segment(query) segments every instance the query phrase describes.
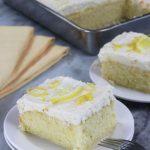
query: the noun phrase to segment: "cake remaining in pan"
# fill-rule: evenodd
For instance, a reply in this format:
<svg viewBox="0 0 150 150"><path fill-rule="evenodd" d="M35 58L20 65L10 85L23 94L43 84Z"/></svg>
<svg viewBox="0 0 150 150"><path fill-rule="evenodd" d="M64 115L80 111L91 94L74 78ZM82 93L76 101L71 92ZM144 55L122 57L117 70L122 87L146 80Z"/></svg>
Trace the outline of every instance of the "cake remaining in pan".
<svg viewBox="0 0 150 150"><path fill-rule="evenodd" d="M119 85L134 89L145 92L150 93L150 38L144 34L132 32L128 32L130 33L124 33L118 36L110 42L104 45L104 47L100 50L99 57L100 62L101 66L101 72L103 77L107 80Z"/></svg>
<svg viewBox="0 0 150 150"><path fill-rule="evenodd" d="M111 87L98 87L93 84L89 83L85 83L73 79L68 77L58 77L56 78L47 80L42 84L37 87L28 90L27 94L26 94L17 102L20 115L20 126L22 130L36 135L43 138L47 139L69 150L90 150L98 141L112 133L116 125L116 119L114 110L113 106L115 98L112 93Z"/></svg>
<svg viewBox="0 0 150 150"><path fill-rule="evenodd" d="M115 24L119 23L124 20L132 18L136 16L141 16L146 13L150 12L150 1L148 0L63 0L59 1L53 0L36 0L39 2L54 10L64 16L70 20L83 28L90 29L96 29L101 28Z"/></svg>
<svg viewBox="0 0 150 150"><path fill-rule="evenodd" d="M130 18L136 17L137 16L141 16L150 12L150 0L127 0L127 5L128 9L126 13L127 13L127 17Z"/></svg>
<svg viewBox="0 0 150 150"><path fill-rule="evenodd" d="M78 25L84 28L91 29L96 29L101 28L115 24L117 24L125 19L124 16L125 0L99 0L91 1L91 0L88 2L84 0L85 6L86 7L80 7L82 6L81 4L77 4L76 7L80 6L78 11L78 9L77 8L75 12L68 14L65 15L68 19L74 22ZM82 2L81 0L80 2Z"/></svg>

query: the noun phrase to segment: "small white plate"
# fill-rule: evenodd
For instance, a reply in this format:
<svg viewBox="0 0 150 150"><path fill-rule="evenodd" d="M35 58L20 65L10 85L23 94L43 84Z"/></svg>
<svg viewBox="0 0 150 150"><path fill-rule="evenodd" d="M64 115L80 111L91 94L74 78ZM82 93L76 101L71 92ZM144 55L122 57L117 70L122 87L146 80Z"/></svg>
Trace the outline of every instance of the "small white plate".
<svg viewBox="0 0 150 150"><path fill-rule="evenodd" d="M12 150L16 150L9 142L5 135L5 132L4 134L4 138L6 142L11 149Z"/></svg>
<svg viewBox="0 0 150 150"><path fill-rule="evenodd" d="M131 101L138 102L146 103L150 103L150 94L148 94L134 90L127 88L119 86L114 86L114 91L113 91L115 96L119 98ZM101 85L108 85L108 84L110 85L106 80L101 77L100 68L99 60L98 59L94 61L90 68L89 72L91 80L96 84Z"/></svg>
<svg viewBox="0 0 150 150"><path fill-rule="evenodd" d="M5 119L4 124L4 130L5 136L6 136L9 143L19 150L51 150L49 149L56 150L62 150L64 149L53 144L48 141L44 140L30 134L25 133L21 132L18 126L19 126L18 119L19 116L18 111L16 106L14 106L8 113ZM134 130L134 120L132 115L128 108L125 105L118 101L116 101L115 104L115 109L117 116L117 122L118 120L117 126L112 135L110 136L113 138L121 138L125 139L130 140L133 138ZM106 150L106 148L103 148L99 146L100 147L97 147L93 150Z"/></svg>

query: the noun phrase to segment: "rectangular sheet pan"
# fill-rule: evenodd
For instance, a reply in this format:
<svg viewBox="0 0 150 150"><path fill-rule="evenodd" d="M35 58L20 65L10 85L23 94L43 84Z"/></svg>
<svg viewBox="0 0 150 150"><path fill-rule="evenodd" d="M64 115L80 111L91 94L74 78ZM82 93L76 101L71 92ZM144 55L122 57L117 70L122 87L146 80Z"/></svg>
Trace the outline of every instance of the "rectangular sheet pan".
<svg viewBox="0 0 150 150"><path fill-rule="evenodd" d="M75 46L79 48L85 52L91 55L96 55L99 51L100 47L102 47L105 43L109 41L117 35L125 31L134 31L143 33L148 34L150 33L150 14L135 18L125 22L109 27L103 29L91 30L84 29L71 22L56 12L34 0L4 0L7 4L18 10L35 21L39 23L58 35Z"/></svg>

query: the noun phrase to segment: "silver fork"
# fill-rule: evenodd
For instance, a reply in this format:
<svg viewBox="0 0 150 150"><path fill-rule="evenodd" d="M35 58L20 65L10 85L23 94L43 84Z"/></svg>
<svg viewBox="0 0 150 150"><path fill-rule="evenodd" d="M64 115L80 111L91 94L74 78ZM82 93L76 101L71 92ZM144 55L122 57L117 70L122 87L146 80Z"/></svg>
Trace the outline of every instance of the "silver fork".
<svg viewBox="0 0 150 150"><path fill-rule="evenodd" d="M105 139L101 141L98 145L108 148L115 150L145 150L145 148L138 144L132 141L125 140L121 139Z"/></svg>

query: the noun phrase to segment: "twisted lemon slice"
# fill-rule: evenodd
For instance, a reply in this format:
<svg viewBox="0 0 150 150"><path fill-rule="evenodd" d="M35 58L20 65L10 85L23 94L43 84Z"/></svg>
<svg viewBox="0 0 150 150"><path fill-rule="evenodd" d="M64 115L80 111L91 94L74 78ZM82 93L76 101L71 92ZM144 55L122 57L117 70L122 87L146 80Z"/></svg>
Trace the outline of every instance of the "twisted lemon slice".
<svg viewBox="0 0 150 150"><path fill-rule="evenodd" d="M137 48L141 51L150 51L150 38L146 37L141 37L138 42L137 44Z"/></svg>
<svg viewBox="0 0 150 150"><path fill-rule="evenodd" d="M89 91L89 92L79 97L76 102L77 105L81 105L87 101L89 101L93 100L93 92Z"/></svg>
<svg viewBox="0 0 150 150"><path fill-rule="evenodd" d="M35 97L42 98L40 99L45 100L46 96L48 96L48 92L47 89L40 87L33 87L35 88L30 88L27 90L27 94L28 94Z"/></svg>
<svg viewBox="0 0 150 150"><path fill-rule="evenodd" d="M126 45L120 44L112 43L114 44L112 44L115 49L116 50L117 50L125 46Z"/></svg>
<svg viewBox="0 0 150 150"><path fill-rule="evenodd" d="M66 95L62 96L64 95L60 96L51 98L51 102L54 104L58 103L59 102L67 102L71 100L75 97L77 96L82 92L83 88L81 87L78 88L70 94ZM71 92L71 91L70 90L70 92Z"/></svg>
<svg viewBox="0 0 150 150"><path fill-rule="evenodd" d="M146 37L148 36L142 35L144 36L135 37L130 43L126 44L117 44L113 43L113 46L116 50L124 47L128 47L129 51L134 51L138 53L141 53L142 51L146 51L150 50L150 38Z"/></svg>
<svg viewBox="0 0 150 150"><path fill-rule="evenodd" d="M146 36L141 36L139 37L135 37L131 43L127 44L127 45L129 49L129 51L134 51L138 53L141 53L141 50L138 45L139 45L139 43L141 40L142 39Z"/></svg>
<svg viewBox="0 0 150 150"><path fill-rule="evenodd" d="M96 88L95 84L91 83L87 83L87 84L92 90L96 90Z"/></svg>
<svg viewBox="0 0 150 150"><path fill-rule="evenodd" d="M35 97L41 98L42 100L46 100L46 97L48 100L49 92L52 93L50 92L54 93L51 95L57 95L50 98L50 101L54 104L66 102L74 100L77 105L80 105L87 101L91 101L93 98L93 93L96 88L96 86L95 85L91 83L87 83L85 87L85 84L84 86L76 87L75 91L73 87L62 88L64 87L58 86L62 83L58 80L53 80L55 81L51 82L47 89L42 87L39 87L31 88L27 90L27 94L28 94Z"/></svg>
<svg viewBox="0 0 150 150"><path fill-rule="evenodd" d="M90 88L91 88L90 90L86 88L82 87L77 88L77 89L70 94L67 94L63 96L55 97L51 98L51 102L54 104L62 102L66 102L71 101L74 99L76 99L76 104L79 105L83 104L84 102L89 101L93 99L93 92L96 87L95 88L94 84L90 84Z"/></svg>

